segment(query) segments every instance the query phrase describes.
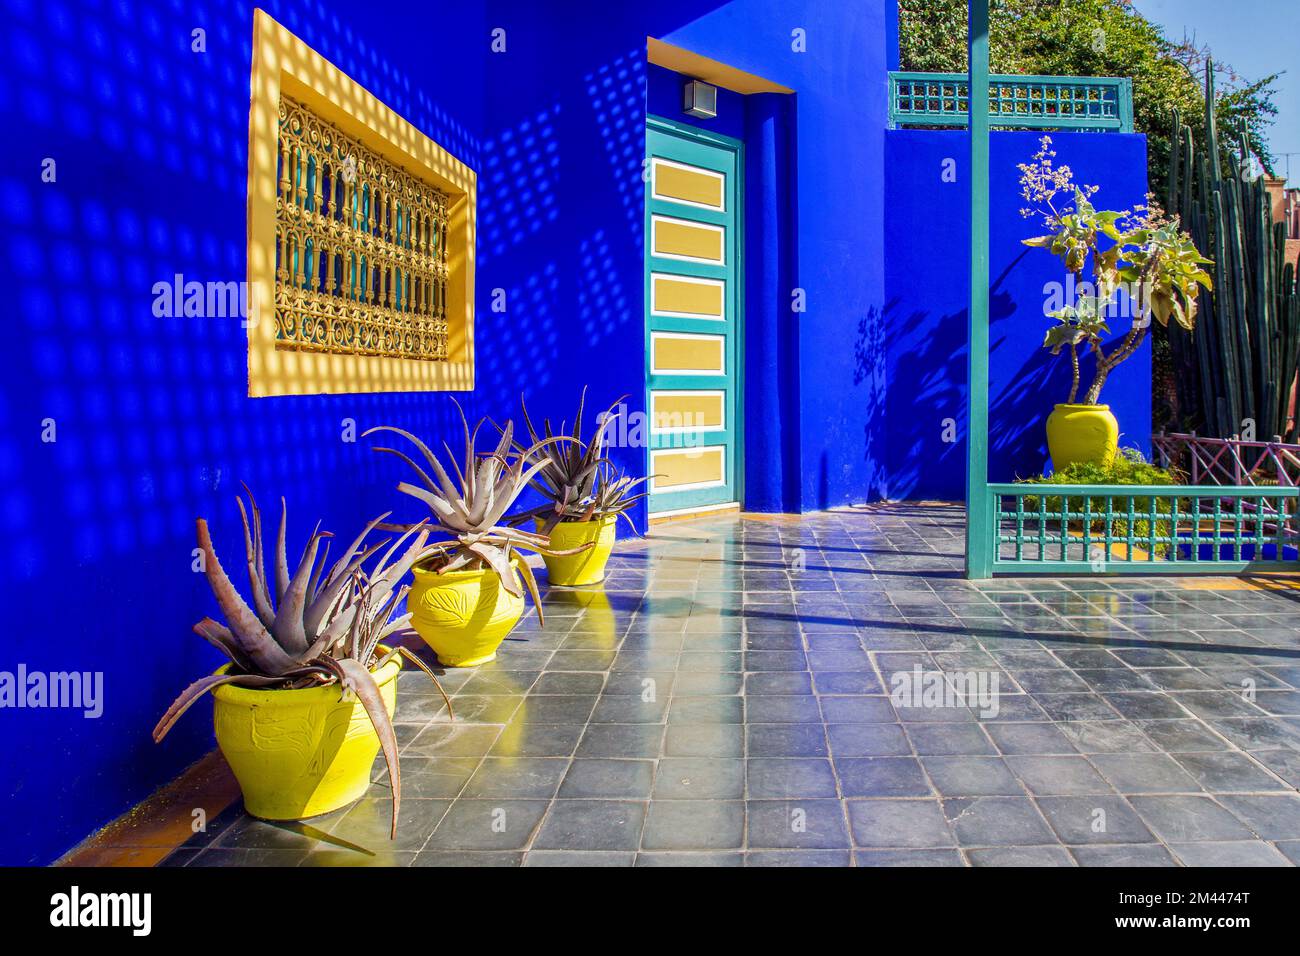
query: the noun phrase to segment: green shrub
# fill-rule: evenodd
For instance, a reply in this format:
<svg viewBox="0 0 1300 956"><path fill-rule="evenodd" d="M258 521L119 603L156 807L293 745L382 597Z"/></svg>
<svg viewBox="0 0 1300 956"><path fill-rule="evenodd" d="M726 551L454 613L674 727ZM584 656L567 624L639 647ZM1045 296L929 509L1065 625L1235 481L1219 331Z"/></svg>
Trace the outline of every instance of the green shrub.
<svg viewBox="0 0 1300 956"><path fill-rule="evenodd" d="M1022 479L1018 483L1052 485L1104 485L1169 486L1180 484L1183 478L1176 470L1162 468L1146 461L1137 449L1123 448L1108 467L1093 463L1072 465L1051 475ZM1105 538L1105 499L1075 495L1065 496L1044 494L1047 515L1060 514L1064 496L1068 510L1076 514L1088 509L1094 514L1100 512L1102 516L1090 522L1090 531L1097 537ZM1127 512L1127 500L1116 500L1112 504L1111 537L1121 544L1129 533L1129 521L1117 515ZM1133 521L1135 544L1141 547L1151 533L1150 517ZM1024 497L1024 508L1027 518L1039 513L1040 499L1036 494ZM1134 498L1134 512L1150 515L1152 501L1150 496ZM1156 534L1158 538L1168 538L1173 530L1169 520L1156 520ZM1172 499L1156 498L1156 514L1167 515L1172 514ZM1082 532L1083 520L1075 519L1070 522L1070 529ZM1158 556L1165 556L1169 550L1168 544L1158 544L1157 549Z"/></svg>

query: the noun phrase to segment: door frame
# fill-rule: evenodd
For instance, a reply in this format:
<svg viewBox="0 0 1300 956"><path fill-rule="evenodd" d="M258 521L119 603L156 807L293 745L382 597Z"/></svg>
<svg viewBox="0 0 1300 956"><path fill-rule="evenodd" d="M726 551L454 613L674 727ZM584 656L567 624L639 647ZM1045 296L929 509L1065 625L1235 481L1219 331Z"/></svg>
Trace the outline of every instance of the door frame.
<svg viewBox="0 0 1300 956"><path fill-rule="evenodd" d="M651 305L650 261L651 257L650 165L649 132L654 131L730 151L735 154L735 299L736 303L734 380L736 393L733 435L734 481L735 501L740 510L744 510L745 467L744 442L745 414L745 249L746 245L745 212L747 201L745 190L745 146L742 140L654 114L646 114L646 138L643 161L643 306L642 318L644 339L643 378L642 392L647 418L644 474L650 475L652 411L649 383L649 360L651 353L651 324L649 320ZM707 505L685 510L703 512L727 506ZM657 513L666 516L676 513L670 511Z"/></svg>

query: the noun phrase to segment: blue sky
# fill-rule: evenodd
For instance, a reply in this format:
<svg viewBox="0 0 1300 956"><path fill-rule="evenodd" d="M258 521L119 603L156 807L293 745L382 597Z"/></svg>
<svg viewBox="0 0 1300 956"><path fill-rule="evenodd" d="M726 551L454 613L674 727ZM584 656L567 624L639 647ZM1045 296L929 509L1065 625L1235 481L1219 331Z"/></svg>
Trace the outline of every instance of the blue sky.
<svg viewBox="0 0 1300 956"><path fill-rule="evenodd" d="M1300 3L1295 0L1134 0L1134 6L1148 19L1162 26L1167 36L1176 41L1181 40L1184 34L1193 35L1199 44L1208 44L1215 57L1231 65L1242 76L1254 81L1273 72L1287 71L1278 81L1275 102L1279 112L1268 136L1280 176L1286 174L1286 162L1281 153L1297 153L1290 158L1290 177L1292 185L1300 184Z"/></svg>

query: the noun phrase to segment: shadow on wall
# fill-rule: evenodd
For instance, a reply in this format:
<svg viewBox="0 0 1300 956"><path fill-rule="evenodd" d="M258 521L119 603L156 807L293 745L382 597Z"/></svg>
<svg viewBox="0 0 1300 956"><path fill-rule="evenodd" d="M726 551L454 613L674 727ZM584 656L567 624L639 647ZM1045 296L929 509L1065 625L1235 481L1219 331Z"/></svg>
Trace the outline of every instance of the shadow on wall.
<svg viewBox="0 0 1300 956"><path fill-rule="evenodd" d="M211 724L197 708L161 747L147 733L179 689L223 660L188 628L214 609L207 585L192 569L196 515L211 520L216 548L232 572L243 545L234 499L242 481L252 487L265 511L279 517L278 495L287 496L290 540L301 543L315 522L343 537L388 508L410 514L393 490L399 475L358 436L369 425L392 422L428 437L459 433L450 400L413 393L248 399L246 333L237 315L158 319L151 310L155 282L238 282L245 278L246 185L252 5L237 0L200 15L192 8L126 0L74 17L65 6L6 1L5 94L29 147L6 151L0 178L5 258L13 271L7 369L0 404L0 524L6 543L0 569L10 601L1 668L102 673L105 707L97 720L59 709L8 711L0 748L8 798L0 823L0 863L44 863L165 781L212 745ZM436 60L393 41L403 23L429 17L420 6L386 5L343 25L330 4L266 0L267 11L456 155L478 166L479 58L452 42ZM484 34L479 10L443 13L447 36ZM56 160L57 180L41 182L42 158ZM206 26L205 50L191 48L196 22ZM470 81L451 90L441 80L446 71ZM41 441L48 420L56 441Z"/></svg>
<svg viewBox="0 0 1300 956"><path fill-rule="evenodd" d="M892 476L888 470L888 448L885 432L887 417L887 376L886 345L890 326L888 305L884 311L874 306L858 321L854 346L854 363L853 384L858 387L865 387L866 414L863 426L863 459L869 469L869 483L865 493L868 500L876 498L889 499ZM826 508L827 503L823 497L818 507Z"/></svg>
<svg viewBox="0 0 1300 956"><path fill-rule="evenodd" d="M535 423L571 421L584 384L592 414L628 394L628 413L643 411L644 339L641 215L646 75L642 48L614 52L565 33L555 22L520 22L513 30L537 41L553 35L556 43L533 42L490 64L494 73L484 149L476 338L478 385L474 397L474 414L518 419L520 392L525 394ZM643 471L643 449L615 447L610 454L616 466L630 472ZM520 11L517 15L541 18L541 11ZM561 49L565 69L557 71L555 61Z"/></svg>
<svg viewBox="0 0 1300 956"><path fill-rule="evenodd" d="M891 497L963 499L965 492L969 190L961 175L969 140L960 132L891 129L887 137L887 195L886 319L887 437ZM1059 259L1020 244L1035 228L1021 217L1017 166L1036 150L1040 133L996 131L991 137L989 255L994 278L990 288L989 411L989 479L1007 481L1041 472L1048 464L1043 425L1054 404L1068 397L1070 375L1068 357L1052 355L1040 347L1050 320L1043 314L1049 285L1064 278ZM1107 207L1123 209L1142 199L1146 186L1144 137L1118 134L1054 133L1054 149L1087 181L1101 185ZM1150 411L1150 350L1146 347L1110 376L1103 398L1118 408L1125 442L1146 450ZM1086 380L1094 365L1085 358L1082 373Z"/></svg>

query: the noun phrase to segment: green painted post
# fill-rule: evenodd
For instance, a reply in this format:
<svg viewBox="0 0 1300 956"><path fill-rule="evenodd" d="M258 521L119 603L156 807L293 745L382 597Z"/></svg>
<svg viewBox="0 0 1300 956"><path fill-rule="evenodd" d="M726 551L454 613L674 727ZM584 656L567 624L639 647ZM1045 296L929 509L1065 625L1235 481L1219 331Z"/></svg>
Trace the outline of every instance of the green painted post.
<svg viewBox="0 0 1300 956"><path fill-rule="evenodd" d="M989 156L989 81L988 0L970 0L968 38L968 105L970 141L970 271L968 376L966 578L984 579L991 578L994 544L994 517L988 483L988 422Z"/></svg>

